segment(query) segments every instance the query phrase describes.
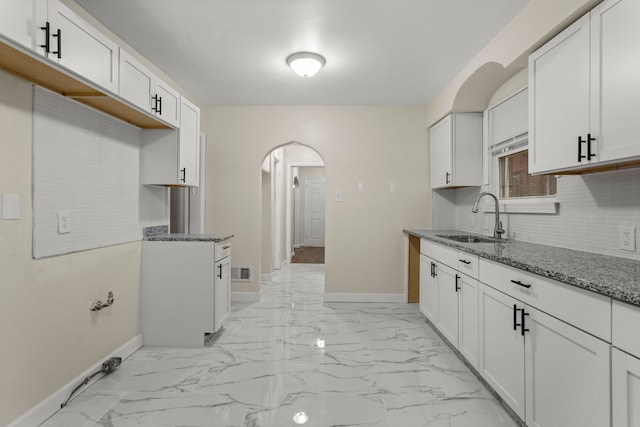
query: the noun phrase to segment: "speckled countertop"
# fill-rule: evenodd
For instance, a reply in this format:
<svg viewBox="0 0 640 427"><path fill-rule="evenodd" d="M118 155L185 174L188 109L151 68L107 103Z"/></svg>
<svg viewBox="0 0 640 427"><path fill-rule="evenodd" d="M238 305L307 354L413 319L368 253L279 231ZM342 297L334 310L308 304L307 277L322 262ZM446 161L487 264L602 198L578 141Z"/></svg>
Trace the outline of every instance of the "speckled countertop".
<svg viewBox="0 0 640 427"><path fill-rule="evenodd" d="M411 230L403 230L409 234L468 252L490 260L592 291L634 305L640 306L640 261L544 245L511 240L504 243L462 243L442 238L437 235L466 235L471 233L454 230Z"/></svg>
<svg viewBox="0 0 640 427"><path fill-rule="evenodd" d="M144 240L149 241L204 241L221 242L232 238L233 234L176 234L168 234L168 225L160 225L156 226L144 227L143 232Z"/></svg>

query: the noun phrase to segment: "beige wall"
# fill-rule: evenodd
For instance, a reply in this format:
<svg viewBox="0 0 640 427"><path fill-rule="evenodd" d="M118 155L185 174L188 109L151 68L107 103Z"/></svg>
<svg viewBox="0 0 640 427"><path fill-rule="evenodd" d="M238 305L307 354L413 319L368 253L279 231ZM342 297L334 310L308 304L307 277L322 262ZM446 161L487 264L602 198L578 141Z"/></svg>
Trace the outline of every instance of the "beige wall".
<svg viewBox="0 0 640 427"><path fill-rule="evenodd" d="M132 243L39 260L32 260L31 154L32 98L31 84L0 71L0 193L20 194L21 200L21 220L0 220L0 425L5 425L24 413L139 333L138 317L139 272L140 268L140 242ZM104 299L111 289L114 293L116 301L112 307L93 315L88 309L90 301Z"/></svg>
<svg viewBox="0 0 640 427"><path fill-rule="evenodd" d="M406 227L424 227L430 222L428 205L427 152L425 141L424 108L415 107L212 107L207 109L207 215L206 228L208 232L227 231L235 234L233 265L259 267L261 244L261 166L264 156L275 147L294 141L310 146L321 155L326 165L327 208L326 213L326 291L333 293L405 293L405 274L404 255L406 243L402 229ZM259 291L259 275L249 284L234 283L234 291ZM333 199L337 189L343 191L343 202L338 203ZM364 181L365 192L357 192L357 181ZM391 182L395 183L395 191L390 193L389 186ZM215 220L211 213L215 206Z"/></svg>

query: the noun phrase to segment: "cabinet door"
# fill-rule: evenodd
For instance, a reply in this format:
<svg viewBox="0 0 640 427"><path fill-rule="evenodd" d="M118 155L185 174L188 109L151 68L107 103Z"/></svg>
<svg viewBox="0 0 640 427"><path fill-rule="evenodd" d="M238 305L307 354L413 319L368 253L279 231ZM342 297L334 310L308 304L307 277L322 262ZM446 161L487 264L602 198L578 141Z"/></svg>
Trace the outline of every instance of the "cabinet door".
<svg viewBox="0 0 640 427"><path fill-rule="evenodd" d="M478 336L479 332L478 319L478 298L479 284L477 280L462 274L458 280L458 284L459 292L458 296L459 306L459 343L458 348L461 353L474 368L478 369L478 353L479 349Z"/></svg>
<svg viewBox="0 0 640 427"><path fill-rule="evenodd" d="M119 70L120 74L119 79L119 96L123 98L147 112L151 112L151 100L154 83L154 77L152 73L124 50L120 50Z"/></svg>
<svg viewBox="0 0 640 427"><path fill-rule="evenodd" d="M529 172L536 173L557 170L589 163L584 159L579 163L578 140L580 136L585 139L590 130L590 21L587 15L577 21L529 57ZM580 148L586 155L587 144L583 143Z"/></svg>
<svg viewBox="0 0 640 427"><path fill-rule="evenodd" d="M114 93L118 93L118 45L87 23L70 9L65 6L58 0L49 0L48 7L48 15L52 30L51 47L51 52L48 57L88 80ZM60 36L55 36L60 29Z"/></svg>
<svg viewBox="0 0 640 427"><path fill-rule="evenodd" d="M438 289L438 319L436 323L437 327L453 346L458 347L458 292L457 288L458 284L458 277L457 272L448 266L438 262L435 269Z"/></svg>
<svg viewBox="0 0 640 427"><path fill-rule="evenodd" d="M228 257L216 263L214 286L214 331L218 331L229 315L230 311L230 258Z"/></svg>
<svg viewBox="0 0 640 427"><path fill-rule="evenodd" d="M514 313L514 305L519 304L517 300L492 288L481 283L479 293L479 372L483 377L514 411L520 418L525 419L525 387L524 380L525 376L524 359L524 338L519 330L514 327L517 319Z"/></svg>
<svg viewBox="0 0 640 427"><path fill-rule="evenodd" d="M436 325L438 317L438 287L436 279L432 274L435 264L431 259L422 254L420 256L420 287L419 304L421 312L432 322Z"/></svg>
<svg viewBox="0 0 640 427"><path fill-rule="evenodd" d="M158 98L158 109L157 114L166 122L176 127L180 127L180 102L181 98L179 93L177 91L160 79L156 79L155 84L155 94ZM198 128L198 134L199 132L199 126Z"/></svg>
<svg viewBox="0 0 640 427"><path fill-rule="evenodd" d="M610 413L609 383L610 345L572 326L535 309L527 306L525 320L527 331L525 336L526 384L526 424L531 427L575 426L588 427L599 427L609 425Z"/></svg>
<svg viewBox="0 0 640 427"><path fill-rule="evenodd" d="M30 49L35 47L34 35L35 27L34 21L35 17L35 0L0 0L0 9L3 13L0 13L0 31L3 36Z"/></svg>
<svg viewBox="0 0 640 427"><path fill-rule="evenodd" d="M181 120L179 132L179 158L178 183L183 185L192 186L198 186L199 182L199 159L200 115L200 109L183 97L181 103L180 116Z"/></svg>
<svg viewBox="0 0 640 427"><path fill-rule="evenodd" d="M431 188L441 188L450 186L453 181L453 117L450 115L445 118L430 128L430 170Z"/></svg>
<svg viewBox="0 0 640 427"><path fill-rule="evenodd" d="M612 427L640 427L640 360L613 347L612 352L612 400L613 404L612 419Z"/></svg>
<svg viewBox="0 0 640 427"><path fill-rule="evenodd" d="M604 2L591 12L593 73L592 95L594 100L595 117L592 121L592 133L598 135L597 144L598 149L595 161L600 162L622 159L640 155L640 134L636 128L640 111L640 34L638 20L640 13L640 0L609 0Z"/></svg>

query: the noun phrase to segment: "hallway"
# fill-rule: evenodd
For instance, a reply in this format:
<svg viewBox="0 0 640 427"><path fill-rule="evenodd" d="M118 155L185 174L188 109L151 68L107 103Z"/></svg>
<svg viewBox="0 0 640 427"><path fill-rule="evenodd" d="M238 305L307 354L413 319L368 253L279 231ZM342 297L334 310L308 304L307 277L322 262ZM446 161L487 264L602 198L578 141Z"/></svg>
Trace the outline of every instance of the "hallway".
<svg viewBox="0 0 640 427"><path fill-rule="evenodd" d="M487 391L425 322L416 305L380 303L323 303L324 265L290 264L281 270L274 281L264 283L261 302L235 306L224 332L212 346L200 349L142 348L125 361L115 373L99 381L42 425L46 427L93 426L144 426L279 427L300 425L319 427L337 426L382 427L499 427L516 425Z"/></svg>

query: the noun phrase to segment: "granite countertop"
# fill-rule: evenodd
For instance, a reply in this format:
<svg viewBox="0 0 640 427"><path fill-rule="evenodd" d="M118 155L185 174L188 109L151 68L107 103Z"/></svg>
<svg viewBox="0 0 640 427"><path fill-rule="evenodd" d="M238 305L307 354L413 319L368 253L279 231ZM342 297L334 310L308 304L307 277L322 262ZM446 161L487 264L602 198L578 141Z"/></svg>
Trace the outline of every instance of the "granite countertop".
<svg viewBox="0 0 640 427"><path fill-rule="evenodd" d="M539 244L510 240L503 243L461 243L440 237L436 235L471 235L472 233L455 230L424 230L406 229L406 233L432 241L510 266L598 293L640 307L640 261Z"/></svg>
<svg viewBox="0 0 640 427"><path fill-rule="evenodd" d="M143 227L143 232L144 240L149 241L202 241L221 242L235 237L231 234L226 234L222 233L218 234L181 234L177 233L169 234L167 225L158 225L156 226Z"/></svg>

